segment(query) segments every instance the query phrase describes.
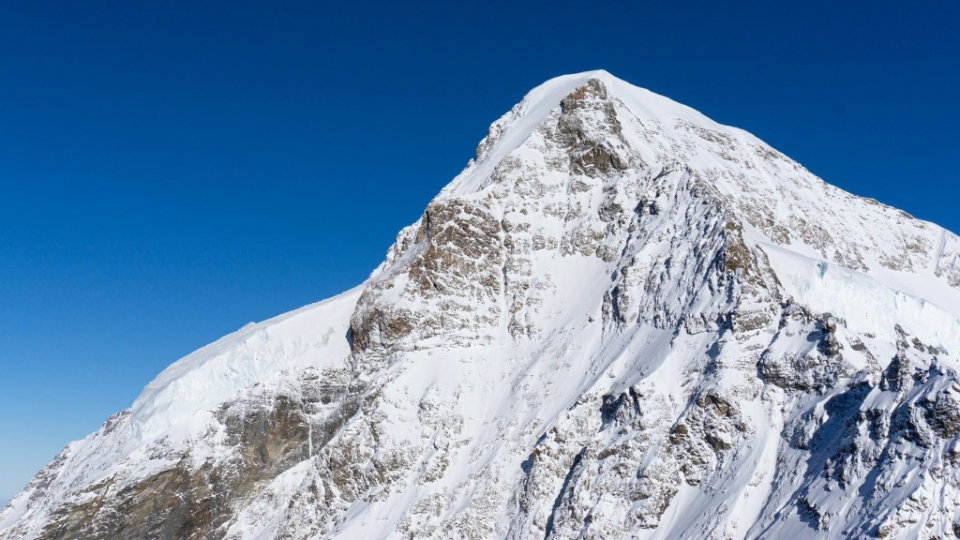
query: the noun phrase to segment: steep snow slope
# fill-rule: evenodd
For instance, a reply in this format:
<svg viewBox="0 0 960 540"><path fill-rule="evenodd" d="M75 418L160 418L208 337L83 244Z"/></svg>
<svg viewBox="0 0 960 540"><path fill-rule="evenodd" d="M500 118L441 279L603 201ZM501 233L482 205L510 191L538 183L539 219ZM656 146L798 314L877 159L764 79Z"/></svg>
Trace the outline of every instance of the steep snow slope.
<svg viewBox="0 0 960 540"><path fill-rule="evenodd" d="M114 415L98 432L68 447L0 513L0 538L842 538L940 538L960 535L957 438L960 431L960 239L935 225L831 187L748 133L716 124L697 112L599 71L557 78L543 84L492 126L472 162L432 201L419 221L402 231L384 261L364 285L335 298L239 331L173 364L146 388L130 410Z"/></svg>

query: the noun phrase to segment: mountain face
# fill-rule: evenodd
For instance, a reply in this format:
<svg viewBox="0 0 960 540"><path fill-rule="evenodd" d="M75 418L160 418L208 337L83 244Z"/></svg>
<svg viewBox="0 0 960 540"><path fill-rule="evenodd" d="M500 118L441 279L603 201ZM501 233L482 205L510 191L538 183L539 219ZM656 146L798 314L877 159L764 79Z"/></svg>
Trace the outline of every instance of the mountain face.
<svg viewBox="0 0 960 540"><path fill-rule="evenodd" d="M429 205L419 221L401 231L383 262L363 285L325 301L240 330L174 363L147 386L131 408L112 416L96 433L69 445L0 512L0 539L615 538L952 538L960 535L960 239L940 227L832 187L747 132L717 124L697 112L600 71L556 78L535 89L490 128L469 165Z"/></svg>

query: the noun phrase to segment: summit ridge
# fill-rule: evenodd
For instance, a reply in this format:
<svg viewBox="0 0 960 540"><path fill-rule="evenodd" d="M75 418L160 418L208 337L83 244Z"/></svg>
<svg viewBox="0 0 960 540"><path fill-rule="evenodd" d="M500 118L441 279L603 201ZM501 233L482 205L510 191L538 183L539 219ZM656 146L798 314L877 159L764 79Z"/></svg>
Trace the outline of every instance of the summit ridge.
<svg viewBox="0 0 960 540"><path fill-rule="evenodd" d="M752 135L599 70L547 80L492 125L469 164L398 237L367 281L339 296L242 329L174 363L148 385L134 403L84 440L72 443L0 512L0 539L107 538L271 539L276 538L950 538L960 536L960 238L940 227L831 186Z"/></svg>

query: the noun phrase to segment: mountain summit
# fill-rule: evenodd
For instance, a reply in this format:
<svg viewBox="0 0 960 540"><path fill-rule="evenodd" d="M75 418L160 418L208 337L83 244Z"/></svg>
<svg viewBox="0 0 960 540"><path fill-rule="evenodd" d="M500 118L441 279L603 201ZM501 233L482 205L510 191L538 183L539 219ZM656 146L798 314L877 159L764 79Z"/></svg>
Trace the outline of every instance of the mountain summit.
<svg viewBox="0 0 960 540"><path fill-rule="evenodd" d="M960 238L940 227L828 185L759 139L601 71L554 78L538 87L492 126L469 164L397 238L383 262L362 285L333 298L242 329L172 364L145 388L131 408L112 416L96 433L69 445L0 512L0 539L627 538L949 538L960 536Z"/></svg>

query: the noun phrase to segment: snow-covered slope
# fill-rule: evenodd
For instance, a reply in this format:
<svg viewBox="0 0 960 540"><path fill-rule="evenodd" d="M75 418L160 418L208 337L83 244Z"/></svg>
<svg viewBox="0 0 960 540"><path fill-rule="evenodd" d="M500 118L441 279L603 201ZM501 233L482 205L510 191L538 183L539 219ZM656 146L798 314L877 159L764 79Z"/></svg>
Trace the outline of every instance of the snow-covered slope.
<svg viewBox="0 0 960 540"><path fill-rule="evenodd" d="M845 538L946 538L960 535L960 383L960 238L890 207L831 187L748 133L717 124L695 111L600 71L549 80L491 126L473 161L432 201L419 221L404 230L368 282L343 295L234 333L173 364L146 388L130 410L116 414L96 433L70 445L0 512L0 538Z"/></svg>

